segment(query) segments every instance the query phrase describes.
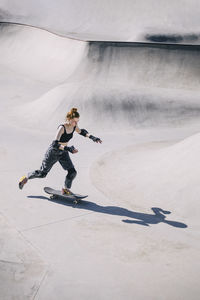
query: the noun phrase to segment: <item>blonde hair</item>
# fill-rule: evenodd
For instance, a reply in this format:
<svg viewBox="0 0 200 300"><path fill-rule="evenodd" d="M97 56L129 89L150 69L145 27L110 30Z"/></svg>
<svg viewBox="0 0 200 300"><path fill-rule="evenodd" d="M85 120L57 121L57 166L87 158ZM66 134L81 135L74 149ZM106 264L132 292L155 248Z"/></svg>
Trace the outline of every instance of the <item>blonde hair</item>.
<svg viewBox="0 0 200 300"><path fill-rule="evenodd" d="M77 110L77 108L73 108L67 113L66 118L66 120L70 120L74 118L79 118L80 116Z"/></svg>

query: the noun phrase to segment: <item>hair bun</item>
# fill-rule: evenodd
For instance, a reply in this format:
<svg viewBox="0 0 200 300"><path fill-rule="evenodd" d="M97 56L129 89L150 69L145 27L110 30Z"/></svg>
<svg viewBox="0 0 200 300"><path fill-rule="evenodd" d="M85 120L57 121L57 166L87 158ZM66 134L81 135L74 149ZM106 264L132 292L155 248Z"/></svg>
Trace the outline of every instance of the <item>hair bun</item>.
<svg viewBox="0 0 200 300"><path fill-rule="evenodd" d="M80 116L80 115L77 110L77 108L73 108L69 111L71 112L68 112L66 116L66 120L69 120L75 118L79 118Z"/></svg>

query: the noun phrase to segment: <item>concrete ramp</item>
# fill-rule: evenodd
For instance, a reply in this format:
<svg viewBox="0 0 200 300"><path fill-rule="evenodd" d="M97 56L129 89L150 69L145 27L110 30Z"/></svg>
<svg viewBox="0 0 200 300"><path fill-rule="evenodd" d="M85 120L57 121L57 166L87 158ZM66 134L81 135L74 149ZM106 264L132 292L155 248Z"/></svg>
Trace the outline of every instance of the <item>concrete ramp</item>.
<svg viewBox="0 0 200 300"><path fill-rule="evenodd" d="M52 0L45 1L35 0L24 1L12 0L12 3L8 1L1 1L0 6L0 17L1 21L25 24L39 27L64 36L89 41L118 41L143 42L156 43L156 42L177 44L200 44L200 39L199 22L200 6L198 0L181 0L177 1L153 0L144 1L138 0L97 0L93 1L89 0L84 0L84 4L81 0L60 0L56 2Z"/></svg>
<svg viewBox="0 0 200 300"><path fill-rule="evenodd" d="M65 118L65 112L72 106L78 107L82 115L81 119L86 126L92 126L99 130L103 126L104 130L111 129L124 129L133 127L156 126L160 125L164 126L184 124L199 119L199 114L200 60L199 47L164 45L156 45L124 43L92 42L88 43L59 37L39 29L21 26L8 25L2 27L1 34L0 64L4 68L11 70L14 78L21 76L27 83L22 88L26 89L30 81L38 85L35 97L28 91L24 94L20 106L20 100L17 101L17 107L13 101L13 109L9 107L10 120L15 124L37 128L48 126L55 128L61 118ZM96 124L91 123L91 117L87 116L93 116ZM41 95L38 89L41 88Z"/></svg>
<svg viewBox="0 0 200 300"><path fill-rule="evenodd" d="M100 42L84 42L62 37L37 28L12 25L0 26L0 108L2 120L0 130L0 176L1 181L0 214L1 233L0 246L1 255L0 268L0 299L73 300L111 300L142 300L196 300L199 296L200 225L199 218L199 197L200 103L199 97L200 83L200 46L144 44L112 42ZM74 144L79 152L71 157L78 174L73 183L72 192L89 195L86 201L75 207L67 201L49 199L43 189L45 185L57 189L62 189L67 171L55 164L47 176L42 179L29 180L22 191L18 189L19 177L39 168L48 146L54 138L58 125L64 122L66 113L73 107L77 107L81 115L79 126L102 139L103 144L97 144L75 133L69 145ZM38 2L30 2L33 9ZM62 21L58 19L56 24L62 25ZM46 7L45 0L40 12ZM173 1L172 7L178 7ZM11 6L17 11L17 6Z"/></svg>
<svg viewBox="0 0 200 300"><path fill-rule="evenodd" d="M176 126L198 121L200 110L199 94L200 84L200 54L199 47L184 46L136 44L130 43L82 42L67 40L70 46L76 48L77 52L73 56L73 68L67 65L64 70L62 65L58 78L51 65L56 62L49 52L41 52L50 63L50 67L46 66L45 75L57 84L46 93L16 108L10 112L12 120L17 124L18 120L30 128L50 127L55 128L60 119L65 117L65 111L73 107L78 107L81 114L81 122L98 130L110 130L129 129L133 127ZM71 63L71 55L70 50L65 58ZM40 59L34 63L40 71ZM45 33L49 39L54 38L49 33ZM58 51L58 57L65 59ZM62 79L58 84L59 75ZM46 121L48 118L48 126Z"/></svg>

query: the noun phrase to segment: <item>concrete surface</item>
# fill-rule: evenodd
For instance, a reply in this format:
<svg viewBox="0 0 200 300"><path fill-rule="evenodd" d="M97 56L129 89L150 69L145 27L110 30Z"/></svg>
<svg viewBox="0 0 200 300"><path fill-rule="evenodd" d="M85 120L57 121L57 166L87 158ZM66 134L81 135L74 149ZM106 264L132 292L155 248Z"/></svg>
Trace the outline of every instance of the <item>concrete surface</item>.
<svg viewBox="0 0 200 300"><path fill-rule="evenodd" d="M0 61L1 75L0 80L1 140L0 144L1 184L2 190L0 200L1 211L0 270L0 299L62 299L153 299L197 300L199 296L199 260L200 256L199 221L199 149L200 145L199 98L199 49L191 47L151 46L117 43L89 43L68 40L50 33L29 27L11 25L2 27L1 34ZM43 186L62 187L66 172L56 164L46 178L30 180L21 192L18 188L19 177L39 167L45 151L54 137L58 124L62 123L65 115L71 107L78 107L81 115L79 125L103 140L101 146L76 134L71 142L80 150L72 158L78 172L72 191L90 196L76 207L65 201L51 201L43 190Z"/></svg>
<svg viewBox="0 0 200 300"><path fill-rule="evenodd" d="M200 44L199 16L200 12L200 4L198 0L179 0L175 1L171 0L167 1L163 0L150 0L146 1L136 0L94 0L59 0L55 2L54 0L19 0L14 0L10 1L6 0L0 0L0 21L26 24L43 28L52 32L73 38L89 41L121 41L136 42L184 44Z"/></svg>

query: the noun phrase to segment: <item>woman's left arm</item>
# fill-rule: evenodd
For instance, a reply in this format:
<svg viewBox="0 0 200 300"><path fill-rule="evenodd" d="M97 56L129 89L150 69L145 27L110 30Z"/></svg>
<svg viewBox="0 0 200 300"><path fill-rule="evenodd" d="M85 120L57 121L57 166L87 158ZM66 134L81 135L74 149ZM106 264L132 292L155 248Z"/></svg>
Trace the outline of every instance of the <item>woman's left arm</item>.
<svg viewBox="0 0 200 300"><path fill-rule="evenodd" d="M87 130L85 129L80 129L77 125L76 128L76 132L85 137L87 137L91 139L95 142L100 143L102 143L102 140L99 138L89 134Z"/></svg>

